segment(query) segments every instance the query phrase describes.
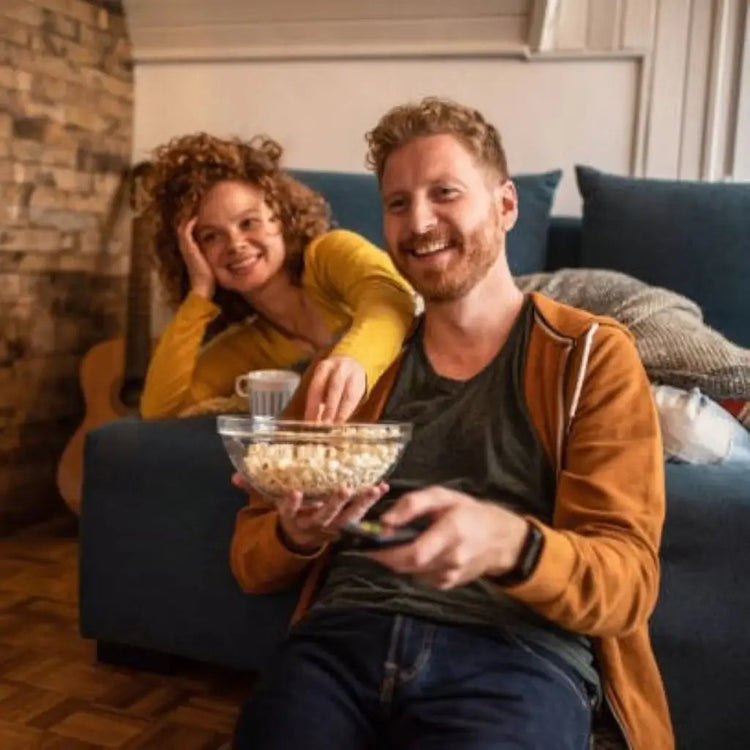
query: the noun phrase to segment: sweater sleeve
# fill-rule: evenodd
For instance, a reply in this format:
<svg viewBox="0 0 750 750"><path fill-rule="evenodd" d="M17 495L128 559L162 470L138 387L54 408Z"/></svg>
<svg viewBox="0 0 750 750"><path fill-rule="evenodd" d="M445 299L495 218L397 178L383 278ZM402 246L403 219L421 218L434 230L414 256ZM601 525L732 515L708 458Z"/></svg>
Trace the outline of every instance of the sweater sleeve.
<svg viewBox="0 0 750 750"><path fill-rule="evenodd" d="M141 399L140 409L143 418L155 418L172 416L189 404L195 365L206 329L210 322L219 315L220 309L209 300L191 292L182 303L160 337L150 362Z"/></svg>
<svg viewBox="0 0 750 750"><path fill-rule="evenodd" d="M368 393L386 369L397 357L414 317L415 297L410 285L401 277L387 254L359 235L345 230L336 230L319 237L307 248L306 261L321 292L335 301L342 301L351 311L352 323L331 352L331 356L349 356L361 363L366 371Z"/></svg>
<svg viewBox="0 0 750 750"><path fill-rule="evenodd" d="M165 329L157 345L149 367L141 400L141 413L144 418L161 418L175 416L188 407L210 398L230 396L234 391L234 380L240 374L255 369L274 366L278 358L273 343L254 325L235 327L219 334L205 348L202 344L207 326L220 312L216 304L190 292L179 308L175 316Z"/></svg>
<svg viewBox="0 0 750 750"><path fill-rule="evenodd" d="M665 513L664 465L658 419L650 393L648 380L635 348L625 332L603 325L596 334L602 339L594 349L584 381L579 406L571 424L558 477L556 505L553 528L529 517L544 533L545 545L537 567L529 580L507 589L508 593L551 620L572 631L598 637L625 635L646 623L657 601L659 574L658 550Z"/></svg>

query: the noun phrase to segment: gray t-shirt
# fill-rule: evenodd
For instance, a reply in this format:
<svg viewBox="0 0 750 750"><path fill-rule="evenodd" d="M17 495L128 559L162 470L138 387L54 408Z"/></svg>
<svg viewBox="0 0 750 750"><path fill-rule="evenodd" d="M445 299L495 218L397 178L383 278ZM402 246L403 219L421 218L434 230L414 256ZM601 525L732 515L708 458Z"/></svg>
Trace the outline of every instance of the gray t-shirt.
<svg viewBox="0 0 750 750"><path fill-rule="evenodd" d="M445 486L484 500L500 503L519 513L529 514L551 524L555 494L555 474L534 428L525 403L523 383L528 340L535 311L528 297L502 349L484 369L467 381L455 381L436 374L423 350L423 332L421 326L410 341L397 379L382 418L413 423L413 437L389 480L390 490L367 515L372 518L380 516L404 492L434 484ZM359 607L414 615L444 622L505 630L554 652L570 663L597 692L599 687L589 640L550 622L499 590L490 580L481 579L444 592L407 576L396 574L355 551L334 550L330 567L314 607Z"/></svg>

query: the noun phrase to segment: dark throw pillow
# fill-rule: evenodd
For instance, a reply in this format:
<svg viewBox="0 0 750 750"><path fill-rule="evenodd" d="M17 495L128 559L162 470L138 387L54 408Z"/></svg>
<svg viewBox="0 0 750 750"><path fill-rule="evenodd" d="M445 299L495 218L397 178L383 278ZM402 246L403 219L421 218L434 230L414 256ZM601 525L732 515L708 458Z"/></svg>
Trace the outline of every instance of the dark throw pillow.
<svg viewBox="0 0 750 750"><path fill-rule="evenodd" d="M622 177L603 173L588 167L576 166L576 174L579 190L583 200L583 215L581 245L581 266L604 268L623 272L651 284L668 288L685 295L700 305L706 322L739 345L750 346L750 183L715 183Z"/></svg>

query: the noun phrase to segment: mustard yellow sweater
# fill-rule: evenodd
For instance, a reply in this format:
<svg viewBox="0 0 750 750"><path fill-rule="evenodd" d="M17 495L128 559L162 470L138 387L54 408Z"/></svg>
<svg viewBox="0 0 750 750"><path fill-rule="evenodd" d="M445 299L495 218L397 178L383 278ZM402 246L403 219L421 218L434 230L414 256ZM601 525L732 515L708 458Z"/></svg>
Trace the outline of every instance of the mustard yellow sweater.
<svg viewBox="0 0 750 750"><path fill-rule="evenodd" d="M388 255L357 234L344 230L334 230L317 238L306 248L302 287L321 314L331 334L342 334L331 355L352 357L362 364L367 374L368 392L398 355L414 315L414 295L409 285L397 272ZM162 334L151 361L141 401L141 414L146 418L174 416L193 404L212 398L232 395L237 375L256 369L285 368L310 358L308 353L261 317L230 327L201 348L207 325L220 314L219 306L190 292Z"/></svg>

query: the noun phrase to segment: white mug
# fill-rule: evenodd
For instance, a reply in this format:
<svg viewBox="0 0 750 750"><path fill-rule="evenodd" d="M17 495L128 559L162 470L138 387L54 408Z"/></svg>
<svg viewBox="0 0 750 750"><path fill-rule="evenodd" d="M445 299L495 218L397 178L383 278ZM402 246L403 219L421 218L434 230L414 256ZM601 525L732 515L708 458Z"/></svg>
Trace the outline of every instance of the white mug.
<svg viewBox="0 0 750 750"><path fill-rule="evenodd" d="M256 370L238 376L235 381L235 392L242 397L247 398L250 413L255 416L264 416L275 417L281 412L290 400L300 381L300 375L290 370Z"/></svg>

